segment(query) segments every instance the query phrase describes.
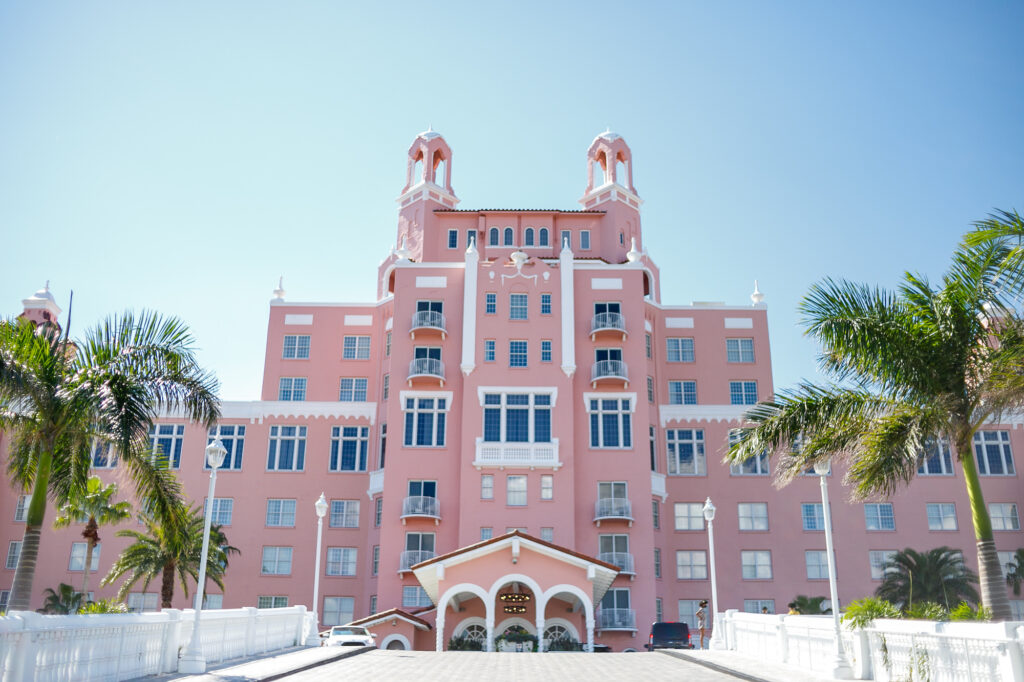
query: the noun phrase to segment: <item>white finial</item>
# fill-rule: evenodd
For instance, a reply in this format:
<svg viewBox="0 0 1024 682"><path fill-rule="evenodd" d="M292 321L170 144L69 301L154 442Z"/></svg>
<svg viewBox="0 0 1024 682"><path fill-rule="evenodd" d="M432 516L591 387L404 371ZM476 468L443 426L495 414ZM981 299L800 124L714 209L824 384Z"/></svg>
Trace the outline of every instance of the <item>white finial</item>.
<svg viewBox="0 0 1024 682"><path fill-rule="evenodd" d="M283 300L286 292L283 288L283 275L279 277L279 281L278 286L273 292L275 299L279 300Z"/></svg>
<svg viewBox="0 0 1024 682"><path fill-rule="evenodd" d="M641 256L640 252L638 252L636 248L635 237L631 237L631 247L627 255L627 261L631 263L637 262Z"/></svg>
<svg viewBox="0 0 1024 682"><path fill-rule="evenodd" d="M46 280L44 290L48 292L49 292L50 288L50 280Z"/></svg>
<svg viewBox="0 0 1024 682"><path fill-rule="evenodd" d="M406 247L406 238L404 234L401 239L399 248L394 252L398 260L409 260L410 253Z"/></svg>
<svg viewBox="0 0 1024 682"><path fill-rule="evenodd" d="M475 245L476 239L476 234L472 233L469 237L469 242L466 251L467 254L474 253L478 253Z"/></svg>
<svg viewBox="0 0 1024 682"><path fill-rule="evenodd" d="M759 305L764 301L765 295L759 290L758 286L758 282L759 281L755 280L755 285L754 292L750 296L751 300L754 305Z"/></svg>
<svg viewBox="0 0 1024 682"><path fill-rule="evenodd" d="M523 265L529 257L526 253L518 249L509 255L517 270L517 274L521 274L521 269Z"/></svg>

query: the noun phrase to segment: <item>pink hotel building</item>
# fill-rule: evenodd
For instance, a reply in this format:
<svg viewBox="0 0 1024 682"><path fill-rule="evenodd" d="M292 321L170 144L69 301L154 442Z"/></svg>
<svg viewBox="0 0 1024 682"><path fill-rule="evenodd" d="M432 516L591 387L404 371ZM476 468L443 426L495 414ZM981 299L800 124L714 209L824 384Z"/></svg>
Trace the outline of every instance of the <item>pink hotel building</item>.
<svg viewBox="0 0 1024 682"><path fill-rule="evenodd" d="M729 432L749 405L773 394L766 306L756 287L750 304L663 304L657 267L644 247L631 149L617 133L599 134L587 152L587 184L578 210L462 210L452 187L452 152L440 134L428 129L409 148L406 186L401 191L396 247L379 269L376 303L293 302L279 288L271 300L261 400L223 403L223 418L213 432L171 414L154 426L153 441L171 460L194 503L203 504L209 472L203 465L204 446L216 434L230 453L219 473L213 514L242 555L232 558L223 595L213 586L207 607L309 605L313 597L317 497L327 498L317 609L322 625L356 621L371 626L384 648L441 649L454 634L489 639L515 624L550 638L561 634L622 650L641 649L652 621L680 619L693 624L698 601L710 597L708 537L701 509L709 495L716 506L716 559L720 609L779 612L795 595L828 595L825 542L817 476L808 476L780 490L772 486L767 460L734 467L721 463ZM961 549L972 568L976 561L968 502L948 447L926 454L918 479L896 498L865 504L847 503L840 470L831 476L840 601L873 594L887 553L907 547L924 550L943 545ZM1019 521L1022 488L1012 452L1024 452L1024 432L1020 421L987 428L976 441L999 550L1008 554L1024 544ZM44 587L81 584L85 545L76 528L45 532L33 606L40 606ZM25 497L10 492L0 498L0 529L8 555L0 586L10 586L20 546ZM90 584L96 587L126 543L107 527ZM61 313L47 289L24 301L25 315L36 320ZM134 609L156 609L158 585L128 596ZM116 459L97 449L95 469L116 480ZM175 607L190 604L178 587ZM1017 598L1014 615L1024 618L1024 602Z"/></svg>

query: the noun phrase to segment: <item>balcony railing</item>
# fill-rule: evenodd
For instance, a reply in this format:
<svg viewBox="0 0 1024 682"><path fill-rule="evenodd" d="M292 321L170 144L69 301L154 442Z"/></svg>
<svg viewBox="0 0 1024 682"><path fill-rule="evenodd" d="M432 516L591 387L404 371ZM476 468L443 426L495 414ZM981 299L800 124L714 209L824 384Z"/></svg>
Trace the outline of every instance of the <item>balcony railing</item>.
<svg viewBox="0 0 1024 682"><path fill-rule="evenodd" d="M400 563L399 572L409 571L412 566L435 557L436 553L432 551L418 550L406 550L401 553L400 558Z"/></svg>
<svg viewBox="0 0 1024 682"><path fill-rule="evenodd" d="M410 362L408 378L410 380L421 377L438 378L443 382L445 377L444 372L444 366L441 360L433 358L416 358Z"/></svg>
<svg viewBox="0 0 1024 682"><path fill-rule="evenodd" d="M559 448L558 439L553 439L549 442L528 443L486 442L481 438L476 438L476 454L474 464L478 469L484 467L536 467L558 469L561 465L558 452Z"/></svg>
<svg viewBox="0 0 1024 682"><path fill-rule="evenodd" d="M663 503L667 499L666 480L666 476L667 475L651 471L651 482L652 494L660 497Z"/></svg>
<svg viewBox="0 0 1024 682"><path fill-rule="evenodd" d="M620 360L602 360L594 363L592 367L591 381L596 382L603 379L613 379L627 381L629 380L627 364Z"/></svg>
<svg viewBox="0 0 1024 682"><path fill-rule="evenodd" d="M609 331L621 334L624 339L626 335L625 318L621 313L613 312L605 312L603 313L597 313L593 316L590 334L592 338L596 333Z"/></svg>
<svg viewBox="0 0 1024 682"><path fill-rule="evenodd" d="M612 608L602 608L597 610L597 624L599 630L625 630L636 631L636 617L634 609Z"/></svg>
<svg viewBox="0 0 1024 682"><path fill-rule="evenodd" d="M426 517L435 519L435 522L440 519L440 503L438 499L434 497L420 496L409 496L403 499L402 514L401 518L404 524L407 517Z"/></svg>
<svg viewBox="0 0 1024 682"><path fill-rule="evenodd" d="M617 566L620 570L620 574L629 575L635 575L635 569L634 558L631 553L621 552L602 552L596 557L601 561Z"/></svg>
<svg viewBox="0 0 1024 682"><path fill-rule="evenodd" d="M444 335L446 331L446 318L441 312L429 311L418 311L413 314L410 332L414 339L416 330L431 330L440 331Z"/></svg>
<svg viewBox="0 0 1024 682"><path fill-rule="evenodd" d="M369 479L367 493L368 497L372 499L375 495L383 492L384 478L385 469L382 469L369 472Z"/></svg>
<svg viewBox="0 0 1024 682"><path fill-rule="evenodd" d="M624 520L629 521L631 526L633 520L630 500L623 498L600 498L595 505L595 515L594 520L599 525L602 520Z"/></svg>

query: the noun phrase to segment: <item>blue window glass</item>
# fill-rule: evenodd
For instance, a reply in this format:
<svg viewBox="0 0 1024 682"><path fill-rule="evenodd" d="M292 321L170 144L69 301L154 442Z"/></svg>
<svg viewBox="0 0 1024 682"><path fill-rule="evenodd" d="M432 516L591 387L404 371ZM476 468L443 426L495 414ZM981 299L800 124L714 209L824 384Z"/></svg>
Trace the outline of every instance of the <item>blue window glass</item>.
<svg viewBox="0 0 1024 682"><path fill-rule="evenodd" d="M458 231L454 229L448 229L448 249L454 249L458 247Z"/></svg>
<svg viewBox="0 0 1024 682"><path fill-rule="evenodd" d="M524 246L534 246L534 230L531 226L525 229Z"/></svg>
<svg viewBox="0 0 1024 682"><path fill-rule="evenodd" d="M550 293L541 293L541 315L550 315L552 310L552 301Z"/></svg>
<svg viewBox="0 0 1024 682"><path fill-rule="evenodd" d="M528 367L528 346L527 341L521 340L514 340L509 342L509 367Z"/></svg>
<svg viewBox="0 0 1024 682"><path fill-rule="evenodd" d="M540 228L539 233L539 246L549 246L549 232L548 228Z"/></svg>
<svg viewBox="0 0 1024 682"><path fill-rule="evenodd" d="M552 362L552 342L549 340L541 340L541 362Z"/></svg>
<svg viewBox="0 0 1024 682"><path fill-rule="evenodd" d="M528 294L514 293L510 295L510 319L515 320L524 320L528 319Z"/></svg>
<svg viewBox="0 0 1024 682"><path fill-rule="evenodd" d="M496 314L496 293L486 293L485 298L485 314Z"/></svg>
<svg viewBox="0 0 1024 682"><path fill-rule="evenodd" d="M495 340L484 340L484 362L495 362Z"/></svg>
<svg viewBox="0 0 1024 682"><path fill-rule="evenodd" d="M666 361L671 362L694 362L694 343L692 338L666 338Z"/></svg>
<svg viewBox="0 0 1024 682"><path fill-rule="evenodd" d="M504 246L514 246L514 230L510 227L506 227L504 231Z"/></svg>

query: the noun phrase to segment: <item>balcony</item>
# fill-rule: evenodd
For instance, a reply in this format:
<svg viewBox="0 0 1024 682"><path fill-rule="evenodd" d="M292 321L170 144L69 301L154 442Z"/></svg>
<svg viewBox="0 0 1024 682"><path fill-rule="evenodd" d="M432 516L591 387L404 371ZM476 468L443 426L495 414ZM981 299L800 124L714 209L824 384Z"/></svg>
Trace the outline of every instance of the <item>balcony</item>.
<svg viewBox="0 0 1024 682"><path fill-rule="evenodd" d="M433 358L416 358L410 362L408 375L407 379L410 387L415 379L433 379L438 380L443 387L445 378L444 370L444 366L441 360Z"/></svg>
<svg viewBox="0 0 1024 682"><path fill-rule="evenodd" d="M635 611L633 609L613 608L601 608L597 610L597 626L599 630L607 631L612 630L637 631Z"/></svg>
<svg viewBox="0 0 1024 682"><path fill-rule="evenodd" d="M605 312L603 313L597 313L593 316L590 334L591 340L595 340L598 335L606 333L615 336L619 336L624 342L627 336L624 317L621 313L613 312Z"/></svg>
<svg viewBox="0 0 1024 682"><path fill-rule="evenodd" d="M486 442L479 436L476 440L476 454L473 464L478 470L485 467L491 467L502 468L506 467L535 468L547 468L558 470L562 464L559 460L559 448L558 439L554 439L550 442L531 443L527 442Z"/></svg>
<svg viewBox="0 0 1024 682"><path fill-rule="evenodd" d="M630 500L623 498L600 498L595 505L595 514L594 521L599 528L602 521L627 521L631 527L633 520Z"/></svg>
<svg viewBox="0 0 1024 682"><path fill-rule="evenodd" d="M620 575L624 575L635 576L635 567L634 558L631 553L621 552L602 552L597 555L598 560L617 566L620 570Z"/></svg>
<svg viewBox="0 0 1024 682"><path fill-rule="evenodd" d="M443 341L446 335L446 318L441 312L429 311L418 311L413 314L410 332L410 337L415 339L417 331L422 335L439 333Z"/></svg>
<svg viewBox="0 0 1024 682"><path fill-rule="evenodd" d="M399 573L410 571L412 566L435 557L436 553L434 551L418 550L406 550L401 553L400 562Z"/></svg>
<svg viewBox="0 0 1024 682"><path fill-rule="evenodd" d="M615 382L622 381L626 388L629 380L628 373L628 369L626 363L620 360L602 360L594 363L592 367L591 380L592 388L595 388L598 383L603 382Z"/></svg>
<svg viewBox="0 0 1024 682"><path fill-rule="evenodd" d="M663 503L667 500L666 477L667 475L651 471L651 481L652 495L660 497Z"/></svg>
<svg viewBox="0 0 1024 682"><path fill-rule="evenodd" d="M384 469L381 469L369 472L369 480L367 492L368 497L372 500L375 495L383 493L384 479Z"/></svg>
<svg viewBox="0 0 1024 682"><path fill-rule="evenodd" d="M440 504L438 499L434 497L420 496L408 496L403 500L402 513L401 517L403 526L408 518L429 518L434 520L436 526L439 522L441 517L440 512Z"/></svg>

